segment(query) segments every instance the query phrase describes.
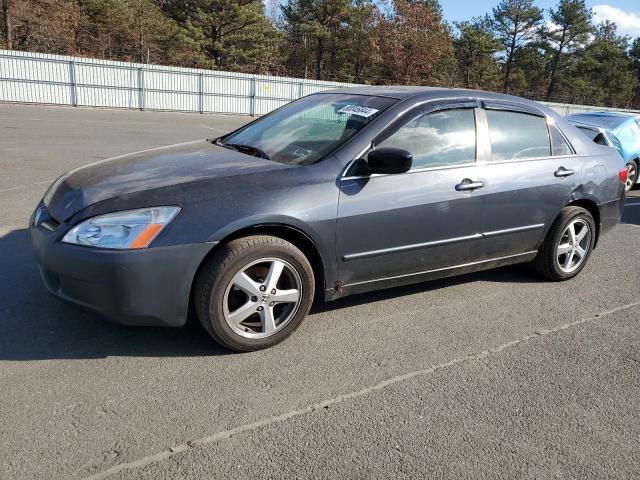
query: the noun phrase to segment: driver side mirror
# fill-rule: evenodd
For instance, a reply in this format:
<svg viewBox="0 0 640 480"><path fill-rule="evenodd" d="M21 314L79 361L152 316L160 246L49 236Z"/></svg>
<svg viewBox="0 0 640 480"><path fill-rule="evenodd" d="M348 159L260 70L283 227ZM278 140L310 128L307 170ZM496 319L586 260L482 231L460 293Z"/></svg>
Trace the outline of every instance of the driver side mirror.
<svg viewBox="0 0 640 480"><path fill-rule="evenodd" d="M381 148L370 151L367 157L367 173L372 174L398 174L405 173L411 169L413 157L411 153L403 149L391 148Z"/></svg>

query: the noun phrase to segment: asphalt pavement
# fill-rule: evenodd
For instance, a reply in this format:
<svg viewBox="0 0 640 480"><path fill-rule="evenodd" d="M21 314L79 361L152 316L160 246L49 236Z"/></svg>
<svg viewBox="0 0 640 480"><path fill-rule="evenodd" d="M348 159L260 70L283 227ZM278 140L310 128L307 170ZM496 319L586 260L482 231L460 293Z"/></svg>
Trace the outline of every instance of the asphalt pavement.
<svg viewBox="0 0 640 480"><path fill-rule="evenodd" d="M585 270L575 279L560 284L541 281L525 267L518 266L347 298L317 307L291 339L267 351L236 355L216 346L195 321L180 329L138 328L113 325L50 296L42 285L29 246L26 221L48 185L59 175L76 166L123 153L214 136L246 123L247 117L29 106L0 105L0 437L0 478L386 478L633 478L640 473L640 251L640 195L637 190L628 200L623 223L602 239Z"/></svg>

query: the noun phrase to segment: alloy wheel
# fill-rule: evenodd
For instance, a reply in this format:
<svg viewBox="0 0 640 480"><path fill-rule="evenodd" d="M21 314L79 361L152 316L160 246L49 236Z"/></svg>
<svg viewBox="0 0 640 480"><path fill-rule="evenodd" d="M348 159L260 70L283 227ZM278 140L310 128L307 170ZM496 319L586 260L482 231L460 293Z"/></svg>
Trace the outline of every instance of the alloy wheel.
<svg viewBox="0 0 640 480"><path fill-rule="evenodd" d="M560 239L556 252L556 260L561 271L565 273L571 273L577 270L584 262L591 246L591 228L587 221L581 218L577 218L569 223L565 229Z"/></svg>
<svg viewBox="0 0 640 480"><path fill-rule="evenodd" d="M628 174L625 186L625 191L627 192L631 190L635 184L637 179L638 174L638 170L635 162L631 161L633 162L628 163L627 166Z"/></svg>
<svg viewBox="0 0 640 480"><path fill-rule="evenodd" d="M223 302L223 311L226 323L235 333L247 338L265 338L273 335L284 328L295 316L299 308L302 296L302 283L300 275L292 265L283 259L270 257L256 260L242 267L234 276L225 291Z"/></svg>

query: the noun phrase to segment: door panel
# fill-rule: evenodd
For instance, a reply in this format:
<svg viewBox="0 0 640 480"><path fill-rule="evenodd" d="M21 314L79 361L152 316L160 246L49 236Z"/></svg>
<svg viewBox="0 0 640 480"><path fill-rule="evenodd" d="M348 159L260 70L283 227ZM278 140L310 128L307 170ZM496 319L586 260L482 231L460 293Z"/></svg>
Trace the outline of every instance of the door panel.
<svg viewBox="0 0 640 480"><path fill-rule="evenodd" d="M483 241L482 250L487 258L510 255L537 250L546 232L573 191L579 185L581 176L581 166L578 156L569 157L552 157L543 159L484 165L482 177L486 179L484 215L484 230L486 237ZM575 173L565 177L554 175L562 167Z"/></svg>
<svg viewBox="0 0 640 480"><path fill-rule="evenodd" d="M547 118L541 113L533 111L516 111L495 109L484 111L484 116L480 114L479 131L489 139L490 161L482 166L482 178L486 181L483 225L484 237L480 250L486 259L520 254L537 250L546 232L573 191L581 182L581 164L571 147L553 124L549 125Z"/></svg>
<svg viewBox="0 0 640 480"><path fill-rule="evenodd" d="M470 166L411 172L405 174L346 179L341 181L337 226L337 242L339 279L346 284L441 268L470 262L476 259L482 224L482 204L483 188L471 191L457 191L455 187L465 179L475 179L478 174L478 166Z"/></svg>

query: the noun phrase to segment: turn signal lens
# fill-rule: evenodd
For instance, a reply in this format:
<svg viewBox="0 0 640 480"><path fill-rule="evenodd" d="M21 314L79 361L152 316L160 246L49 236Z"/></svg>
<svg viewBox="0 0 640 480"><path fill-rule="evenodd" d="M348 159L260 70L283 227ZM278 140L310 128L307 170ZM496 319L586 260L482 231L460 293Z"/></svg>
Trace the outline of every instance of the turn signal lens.
<svg viewBox="0 0 640 480"><path fill-rule="evenodd" d="M621 170L620 169L618 176L619 174L619 178L622 183L626 183L628 179L628 175L629 173L627 169L625 168Z"/></svg>

